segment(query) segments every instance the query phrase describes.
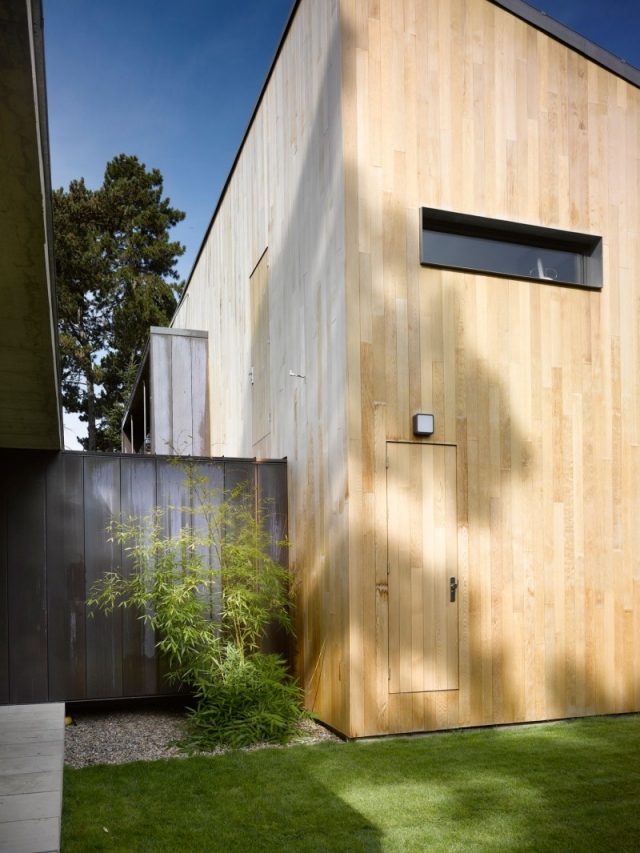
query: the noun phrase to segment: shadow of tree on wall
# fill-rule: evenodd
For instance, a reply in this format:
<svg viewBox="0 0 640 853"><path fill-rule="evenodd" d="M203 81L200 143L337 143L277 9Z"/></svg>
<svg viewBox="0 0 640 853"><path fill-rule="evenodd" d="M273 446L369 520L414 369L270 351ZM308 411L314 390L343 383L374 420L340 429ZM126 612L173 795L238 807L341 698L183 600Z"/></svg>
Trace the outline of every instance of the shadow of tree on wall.
<svg viewBox="0 0 640 853"><path fill-rule="evenodd" d="M380 588L387 548L395 534L386 528L386 475L380 470L386 440L414 440L409 431L411 413L418 409L434 410L437 424L448 423L430 440L456 443L458 450L458 523L460 598L460 702L447 707L442 697L433 697L433 725L449 726L543 719L568 714L630 709L628 695L637 693L637 685L625 686L626 704L616 701L594 638L602 628L604 599L577 583L567 543L574 524L572 469L562 468L550 494L542 483L565 438L564 421L571 416L553 396L557 377L532 378L524 361L550 345L541 327L523 326L520 333L513 330L542 301L560 316L579 301L593 305L594 294L541 290L542 285L425 269L418 266L418 212L388 198L379 210L364 191L355 206L351 195L362 185L361 163L347 153L343 165L332 163L331 128L342 128L341 100L331 97L342 50L355 36L343 19L342 36L334 29L320 76L319 97L291 153L299 175L294 191L285 201L278 186L269 187L269 205L286 204L287 215L278 246L270 246L271 294L284 309L282 317L269 316L272 332L291 334L290 363L272 364L272 390L280 416L307 422L294 432L294 447L275 442L275 453L289 456L292 562L299 569L302 609L298 631L299 669L310 706L337 728L384 732L388 725L385 597ZM350 374L340 393L335 377L346 365L349 337L360 340L362 315L348 315L347 301L328 302L330 259L346 264L349 305L382 305L368 340L351 349ZM360 223L371 229L369 250L384 260L384 272L366 281L367 252L359 251L359 264L348 263L344 252L356 251ZM335 195L314 196L309 175L323 174L328 188L344 185L346 224ZM452 364L427 354L432 341L442 341L443 334L454 343ZM398 389L384 361L404 359L409 386ZM406 313L406 335L400 337L384 307L395 301ZM522 402L519 381L537 382L538 410ZM342 67L345 102L354 97L355 73ZM289 314L286 299L289 288L302 289L302 304ZM362 432L357 444L344 434L348 412ZM350 548L363 554L355 582L349 562ZM369 394L375 370L385 373L384 386ZM408 728L415 708L419 716L421 699L407 699ZM356 395L365 388L355 421L350 396ZM301 334L307 316L313 316L316 334ZM317 234L317 239L301 252L301 234ZM542 405L552 414L550 430L540 414ZM291 380L288 368L299 368L306 378ZM539 529L532 526L532 510L543 520ZM348 728L356 705L357 727ZM570 623L577 624L575 638L569 636Z"/></svg>
<svg viewBox="0 0 640 853"><path fill-rule="evenodd" d="M312 3L300 5L279 61L306 66L315 83L311 94L303 84L288 85L274 127L279 137L274 150L287 149L281 168L286 178L280 185L271 174L264 190L268 199L251 210L269 210L267 233L269 256L269 305L253 305L255 328L270 323L272 427L268 443L270 457L287 456L289 473L290 558L298 590L297 669L306 688L308 704L339 728L347 729L349 663L343 653L348 607L348 534L344 509L348 498L344 379L346 360L346 328L344 295L339 286L339 275L344 263L344 231L342 166L339 155L342 139L340 108L340 41L338 29L332 25L317 37L326 39L326 62L319 65L307 42L295 34L301 15L316 18ZM252 418L248 415L243 421L242 447L252 447ZM267 139L263 140L265 158L273 157ZM334 21L339 12L336 5L326 15ZM249 280L237 282L239 287L250 289Z"/></svg>
<svg viewBox="0 0 640 853"><path fill-rule="evenodd" d="M417 441L409 433L412 410L434 411L437 422L449 421L426 442L455 444L457 448L458 542L459 576L460 697L409 695L398 701L407 730L417 727L423 714L434 728L552 719L567 716L632 711L640 682L633 672L622 673L598 639L619 650L621 639L610 635L615 626L606 613L615 600L601 591L604 575L596 552L587 553L588 522L605 490L593 480L578 480L576 456L587 466L592 446L580 443L572 409L566 409L551 368L547 377L532 368L550 344L529 318L545 300L549 314L598 299L592 294L517 282L425 268L407 272L406 257L395 266L394 255L388 256L384 284L412 318L405 340L391 332L394 357L407 363L408 386L403 395L409 403L399 425L392 422L381 429L385 440ZM383 561L398 547L410 548L410 543L397 540L398 532L386 526L387 506L376 510L376 534L370 535L371 516L362 511L363 526L355 532L368 546L366 564L377 564L377 628L388 620ZM371 449L364 463L377 470L376 503L387 500L382 483L394 474L382 471L384 449L364 434L363 445ZM412 243L413 211L388 211L384 228L404 234L403 245ZM363 422L384 418L387 402L363 400ZM365 709L381 704L380 686L365 678ZM371 633L364 633L359 667L370 669ZM440 357L432 355L443 337L456 344ZM364 593L371 609L375 583L373 573ZM384 650L378 644L378 671L387 670ZM372 382L365 359L361 363L363 384ZM509 325L515 315L533 328ZM386 392L396 401L399 392L389 386L387 376ZM599 548L602 557L613 565L614 556ZM387 709L378 724L382 732L387 726ZM366 417L366 406L382 410ZM420 395L426 384L432 396ZM489 316L493 308L503 316ZM620 600L615 602L618 623Z"/></svg>
<svg viewBox="0 0 640 853"><path fill-rule="evenodd" d="M459 703L448 708L435 696L433 715L438 725L481 724L630 708L629 686L623 704L615 697L605 665L614 659L599 648L607 593L576 579L576 564L568 551L577 517L567 485L574 473L561 457L571 415L551 361L528 403L518 385L533 386L525 360L553 345L526 316L544 300L546 310L559 316L551 328L563 334L563 315L570 308L586 309L587 324L598 320L587 313L597 296L538 285L419 268L418 205L393 197L391 168L410 186L413 177L399 151L386 152L377 178L382 201L373 199L355 142L341 164L343 121L354 122L348 100L356 101L355 41L367 36L351 31L345 17L330 32L325 64L312 70L318 79L316 101L290 116L284 108L275 123L286 142L282 154L292 171L291 183L265 185L268 237L272 302L283 310L268 314L272 339L288 339L284 357L271 365L271 389L280 424L275 423L271 454L290 457L292 563L300 567L301 601L299 670L306 686L309 704L338 728L349 729L353 707L367 731L384 729L388 663L385 650L385 602L380 582L386 560L387 534L384 447L387 440L413 440L408 427L414 409L432 409L447 428L432 438L457 444L458 470L461 684ZM385 362L401 356L409 376L408 389L399 391ZM348 301L336 292L329 271L336 256L345 272ZM454 344L450 363L426 353L444 335ZM406 312L406 337L400 337L386 308L392 304ZM358 324L370 323L358 307L373 303L371 327L360 341ZM244 420L243 447L251 446L251 418ZM386 377L372 393L371 374L378 370ZM421 700L408 698L407 725L411 728L412 710ZM369 232L369 246L359 244L360 228ZM352 64L343 63L342 48L352 51ZM308 4L301 4L296 16L308 13ZM350 564L350 555L360 551L361 559ZM249 289L248 276L237 287ZM334 95L344 85L343 101ZM349 345L349 374L344 369ZM384 272L373 268L384 259Z"/></svg>
<svg viewBox="0 0 640 853"><path fill-rule="evenodd" d="M576 714L633 710L639 679L624 662L621 621L632 622L629 592L624 618L622 596L605 587L619 560L613 550L607 552L598 508L606 512L606 485L596 481L589 456L608 453L588 424L590 382L603 388L612 378L598 373L597 330L599 312L607 310L597 293L419 267L418 209L397 194L416 181L400 151L384 150L376 167L360 155L368 146L368 91L356 88L356 67L345 78L347 101L362 107L364 131L345 162L347 195L359 193L348 231L354 237L347 250L360 255L345 286L373 317L356 318L374 331L360 348L359 370L363 388L375 388L362 402L363 446L349 443L355 471L364 459L360 529L351 523L350 534L365 544L366 556L356 571L366 573L365 603L350 630L351 670L355 681L365 682L364 708L379 707L383 690L370 677L374 633L385 619L384 593L378 597L376 626L370 623L374 587L384 587L385 538L395 548L398 531L385 529L386 506L375 510L376 534L372 538L367 486L375 504L384 502L383 444L385 440L415 441L410 432L410 415L417 410L435 411L437 422L447 422L429 441L455 443L458 451L458 532L460 563L461 690L459 707L434 698L434 723L445 726L542 719ZM419 696L406 698L408 725L421 715ZM396 56L410 44L387 34ZM387 671L383 650L378 642L378 674ZM358 45L366 55L366 27L357 33ZM359 500L360 481L350 484L350 500ZM626 625L623 632L629 651L634 643ZM456 144L443 129L441 145ZM383 122L394 112L381 106ZM413 155L424 153L412 138ZM373 275L374 260L385 267ZM435 195L416 204L434 204ZM631 583L630 565L624 583Z"/></svg>

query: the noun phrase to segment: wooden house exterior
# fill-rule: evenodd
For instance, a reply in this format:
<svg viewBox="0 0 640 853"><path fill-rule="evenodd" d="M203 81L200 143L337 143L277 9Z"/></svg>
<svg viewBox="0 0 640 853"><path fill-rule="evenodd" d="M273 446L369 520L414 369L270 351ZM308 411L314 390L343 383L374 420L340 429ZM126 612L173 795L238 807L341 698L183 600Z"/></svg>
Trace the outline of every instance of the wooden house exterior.
<svg viewBox="0 0 640 853"><path fill-rule="evenodd" d="M207 332L177 328L151 327L148 341L123 419L121 432L122 452L199 456L209 456L207 372Z"/></svg>
<svg viewBox="0 0 640 853"><path fill-rule="evenodd" d="M209 331L210 454L288 458L290 555L298 593L298 670L310 708L335 729L354 737L640 710L640 108L640 74L515 0L302 0L297 2L174 320L174 327ZM428 255L425 225L435 217L436 251L451 237L454 254L488 238L499 252L521 242L538 257L522 272ZM544 252L568 251L577 277L559 275ZM433 414L432 434L414 434L413 414Z"/></svg>

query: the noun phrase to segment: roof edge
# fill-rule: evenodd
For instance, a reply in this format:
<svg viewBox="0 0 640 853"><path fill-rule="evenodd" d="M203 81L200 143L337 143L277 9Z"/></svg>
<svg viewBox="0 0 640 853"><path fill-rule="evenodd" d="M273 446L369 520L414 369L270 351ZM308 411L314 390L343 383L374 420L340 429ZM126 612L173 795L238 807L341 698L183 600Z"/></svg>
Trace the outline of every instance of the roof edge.
<svg viewBox="0 0 640 853"><path fill-rule="evenodd" d="M182 305L192 278L203 251L212 228L227 191L251 129L266 92L267 87L272 76L298 8L303 0L294 0L266 76L259 93L234 158L227 177L220 193L212 215L193 263L179 301L171 321L172 325Z"/></svg>
<svg viewBox="0 0 640 853"><path fill-rule="evenodd" d="M640 89L640 70L621 59L542 12L522 0L489 0L487 1L509 12L543 32ZM294 0L273 58L259 93L237 151L192 265L179 301L171 321L172 325L186 297L190 283L224 199L249 134L280 55L297 10L303 0Z"/></svg>
<svg viewBox="0 0 640 853"><path fill-rule="evenodd" d="M33 66L32 73L36 122L37 128L41 191L42 195L44 232L46 244L43 248L45 258L53 366L56 400L56 411L59 447L64 449L64 431L61 386L62 375L58 337L58 321L54 250L54 231L52 205L51 169L46 78L44 35L44 20L41 0L27 0L26 4L30 30L30 48Z"/></svg>
<svg viewBox="0 0 640 853"><path fill-rule="evenodd" d="M507 11L581 54L585 57L640 89L640 70L563 24L541 11L521 0L488 0L493 4Z"/></svg>

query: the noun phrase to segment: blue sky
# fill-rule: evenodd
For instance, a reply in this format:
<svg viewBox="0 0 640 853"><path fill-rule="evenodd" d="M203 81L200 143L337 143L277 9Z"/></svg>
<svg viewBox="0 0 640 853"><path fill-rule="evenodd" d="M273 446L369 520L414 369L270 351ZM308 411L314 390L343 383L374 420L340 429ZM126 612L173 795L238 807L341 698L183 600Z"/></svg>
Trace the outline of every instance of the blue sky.
<svg viewBox="0 0 640 853"><path fill-rule="evenodd" d="M86 0L44 0L46 62L53 187L67 186L71 179L83 176L90 187L100 185L106 163L118 153L136 154L149 168L158 167L164 176L165 191L175 206L187 212L187 219L173 232L189 249L180 264L181 275L186 278L244 131L287 18L291 0L238 0L234 3L217 0L153 0L111 0L91 3Z"/></svg>
<svg viewBox="0 0 640 853"><path fill-rule="evenodd" d="M293 0L184 0L180 3L170 0L43 0L49 120L53 187L66 186L72 178L84 177L89 187L100 185L106 163L118 153L136 154L149 168L158 167L164 176L165 195L188 216L172 233L188 248L179 265L180 276L187 277L244 132L287 19ZM640 0L540 0L535 6L635 66L640 68Z"/></svg>
<svg viewBox="0 0 640 853"><path fill-rule="evenodd" d="M137 155L147 166L160 168L173 204L187 212L187 217L174 234L188 247L180 266L181 275L187 276L248 121L292 5L292 0L183 0L110 0L106 3L83 0L44 0L46 54L53 186L67 186L71 179L82 176L90 186L99 186L107 160L122 152ZM540 0L539 8L627 61L640 67L640 0Z"/></svg>

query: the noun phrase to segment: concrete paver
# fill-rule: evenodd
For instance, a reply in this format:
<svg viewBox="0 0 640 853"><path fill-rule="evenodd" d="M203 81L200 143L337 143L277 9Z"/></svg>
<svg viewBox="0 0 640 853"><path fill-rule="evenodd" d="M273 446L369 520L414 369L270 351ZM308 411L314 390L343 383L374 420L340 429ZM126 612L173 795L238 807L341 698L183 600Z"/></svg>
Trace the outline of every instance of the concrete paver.
<svg viewBox="0 0 640 853"><path fill-rule="evenodd" d="M58 853L60 845L60 825L62 801L62 777L64 746L64 703L48 703L36 705L0 706L0 853Z"/></svg>

